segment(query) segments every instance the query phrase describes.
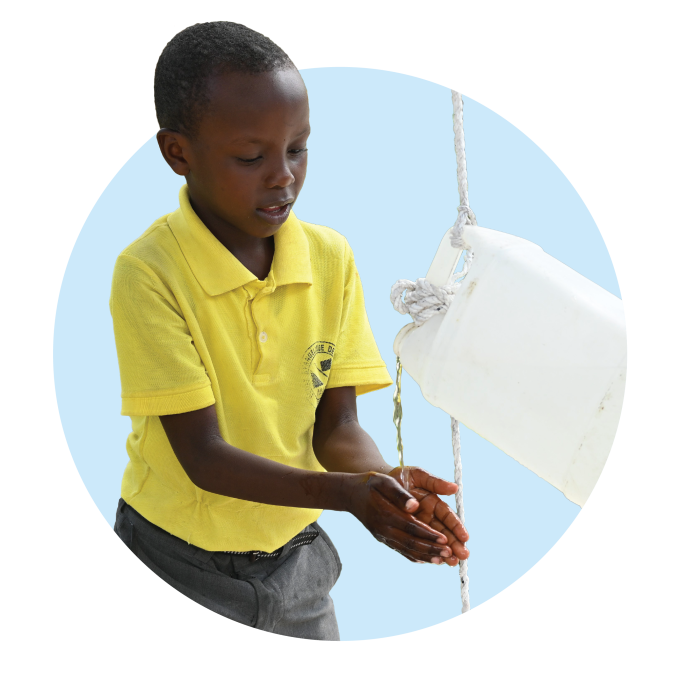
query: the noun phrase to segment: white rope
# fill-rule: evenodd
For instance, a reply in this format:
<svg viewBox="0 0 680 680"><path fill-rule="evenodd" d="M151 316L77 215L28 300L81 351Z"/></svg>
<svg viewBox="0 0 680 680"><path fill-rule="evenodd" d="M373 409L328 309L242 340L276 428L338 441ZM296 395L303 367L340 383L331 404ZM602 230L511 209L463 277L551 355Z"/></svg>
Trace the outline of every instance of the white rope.
<svg viewBox="0 0 680 680"><path fill-rule="evenodd" d="M452 273L446 285L441 287L435 286L423 277L413 282L406 279L399 280L392 286L390 298L395 309L401 314L410 314L416 326L420 326L435 314L446 311L466 275L473 260L473 254L468 248L463 239L463 229L466 224L477 225L476 217L469 205L464 133L463 126L463 103L461 94L452 90L454 140L459 198L458 216L451 231L450 241L453 248L466 250L463 270L458 273ZM458 487L456 495L456 512L464 525L464 512L459 422L451 416L452 441L454 458L454 480ZM469 587L469 581L467 573L467 560L458 562L461 587L462 614L470 610Z"/></svg>
<svg viewBox="0 0 680 680"><path fill-rule="evenodd" d="M463 102L461 94L452 90L454 141L456 160L458 186L460 205L458 209L458 216L451 237L451 243L454 248L461 248L465 247L462 236L463 228L466 223L473 225L477 224L476 218L469 205L467 175L463 121ZM459 424L455 418L451 417L452 442L454 461L454 480L458 487L456 495L456 510L461 522L465 524L465 516L463 498L462 466ZM467 560L460 560L459 565L459 572L462 607L461 612L464 613L470 610L469 581L467 570ZM466 274L473 255L466 250L465 269Z"/></svg>
<svg viewBox="0 0 680 680"><path fill-rule="evenodd" d="M459 423L455 418L451 417L452 443L454 458L454 480L458 487L455 497L457 515L464 526L465 520L463 497L462 466L460 448L460 440ZM466 612L470 609L469 586L469 581L467 573L467 560L461 560L459 563L459 574L461 586L462 613Z"/></svg>
<svg viewBox="0 0 680 680"><path fill-rule="evenodd" d="M466 247L462 238L463 225L467 224L477 225L476 218L469 205L467 175L463 121L463 102L461 94L452 90L454 141L456 159L457 179L460 204L458 208L458 215L451 238L452 247L461 249Z"/></svg>

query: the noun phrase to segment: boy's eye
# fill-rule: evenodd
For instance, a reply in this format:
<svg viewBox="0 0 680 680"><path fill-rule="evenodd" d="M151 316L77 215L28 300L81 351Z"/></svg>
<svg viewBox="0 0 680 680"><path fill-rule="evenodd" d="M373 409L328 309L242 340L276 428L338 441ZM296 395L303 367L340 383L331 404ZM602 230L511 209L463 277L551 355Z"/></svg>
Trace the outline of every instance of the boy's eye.
<svg viewBox="0 0 680 680"><path fill-rule="evenodd" d="M262 155L257 157L248 159L244 158L237 157L237 160L245 164L252 164L262 158ZM295 155L299 155L307 151L307 148L302 148L300 149L293 149L289 152Z"/></svg>

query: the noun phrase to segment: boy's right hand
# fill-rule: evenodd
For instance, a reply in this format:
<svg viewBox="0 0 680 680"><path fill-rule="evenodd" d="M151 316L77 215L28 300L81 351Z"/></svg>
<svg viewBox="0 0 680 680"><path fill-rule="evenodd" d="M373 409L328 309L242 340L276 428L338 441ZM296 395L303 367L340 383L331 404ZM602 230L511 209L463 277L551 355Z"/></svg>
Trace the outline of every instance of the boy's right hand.
<svg viewBox="0 0 680 680"><path fill-rule="evenodd" d="M378 473L349 474L351 486L348 490L347 510L357 518L377 540L385 544L413 562L430 562L439 563L452 555L446 536L413 517L419 506L418 501L390 476Z"/></svg>

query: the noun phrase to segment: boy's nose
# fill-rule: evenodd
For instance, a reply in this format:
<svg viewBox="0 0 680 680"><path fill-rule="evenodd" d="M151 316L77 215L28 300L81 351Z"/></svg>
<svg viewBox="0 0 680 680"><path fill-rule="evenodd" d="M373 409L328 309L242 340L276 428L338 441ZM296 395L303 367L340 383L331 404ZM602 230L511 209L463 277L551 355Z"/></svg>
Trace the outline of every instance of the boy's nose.
<svg viewBox="0 0 680 680"><path fill-rule="evenodd" d="M268 178L267 184L269 188L281 187L283 188L288 186L295 182L295 177L287 163L282 163L271 172Z"/></svg>

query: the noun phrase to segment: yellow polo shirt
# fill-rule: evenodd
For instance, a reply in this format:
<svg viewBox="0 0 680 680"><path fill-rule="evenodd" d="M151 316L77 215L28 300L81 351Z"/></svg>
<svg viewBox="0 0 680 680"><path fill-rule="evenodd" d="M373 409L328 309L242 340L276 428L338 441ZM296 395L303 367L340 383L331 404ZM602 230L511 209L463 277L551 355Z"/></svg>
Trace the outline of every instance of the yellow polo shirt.
<svg viewBox="0 0 680 680"><path fill-rule="evenodd" d="M122 414L130 416L133 429L127 440L128 463L122 481L122 498L151 522L190 543L211 551L275 550L320 516L321 510L284 507L251 502L202 491L191 482L173 452L158 416L192 411L215 404L221 434L228 443L259 456L301 469L322 470L311 447L316 406L325 388L356 385L357 395L391 385L391 379L378 351L367 320L361 284L350 247L344 237L333 230L299 221L293 213L275 235L275 254L270 274L261 282L218 241L193 212L186 185L180 191L180 209L160 219L121 253L115 265L110 303L122 384Z"/></svg>

